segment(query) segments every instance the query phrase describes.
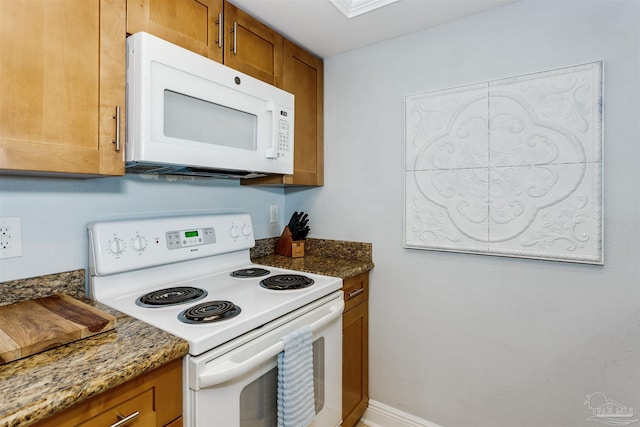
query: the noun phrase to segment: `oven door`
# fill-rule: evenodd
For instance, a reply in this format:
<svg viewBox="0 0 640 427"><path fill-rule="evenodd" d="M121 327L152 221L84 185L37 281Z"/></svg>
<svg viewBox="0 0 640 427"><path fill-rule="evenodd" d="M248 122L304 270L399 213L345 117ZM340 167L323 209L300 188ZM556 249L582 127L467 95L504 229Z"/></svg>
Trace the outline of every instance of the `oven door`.
<svg viewBox="0 0 640 427"><path fill-rule="evenodd" d="M341 425L342 377L342 313L344 305L341 290L331 295L295 311L216 349L196 357L189 356L185 362L187 389L185 400L185 416L186 426L203 427L215 426L268 427L277 427L277 388L278 384L277 357L282 348L282 337L306 325L311 325L313 332L313 362L316 417L311 425L315 427L331 427Z"/></svg>

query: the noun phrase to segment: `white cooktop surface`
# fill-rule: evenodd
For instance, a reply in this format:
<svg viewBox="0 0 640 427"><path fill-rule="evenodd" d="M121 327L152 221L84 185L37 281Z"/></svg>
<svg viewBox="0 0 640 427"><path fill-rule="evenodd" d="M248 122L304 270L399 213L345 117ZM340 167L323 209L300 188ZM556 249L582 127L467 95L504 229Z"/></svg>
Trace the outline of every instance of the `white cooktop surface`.
<svg viewBox="0 0 640 427"><path fill-rule="evenodd" d="M191 286L204 289L208 292L207 297L198 301L168 307L148 308L137 305L136 300L147 292L163 288L141 290L105 297L99 301L133 317L137 318L184 339L189 342L191 355L197 355L224 343L249 331L337 290L342 287L342 279L251 264L239 268L264 268L271 271L270 275L257 278L235 278L230 276L230 270L176 283L170 286ZM212 323L192 325L178 320L178 315L187 308L204 302L217 300L230 301L241 308L240 314L232 318ZM304 289L276 290L266 289L259 285L260 280L276 274L299 274L314 279L314 284Z"/></svg>

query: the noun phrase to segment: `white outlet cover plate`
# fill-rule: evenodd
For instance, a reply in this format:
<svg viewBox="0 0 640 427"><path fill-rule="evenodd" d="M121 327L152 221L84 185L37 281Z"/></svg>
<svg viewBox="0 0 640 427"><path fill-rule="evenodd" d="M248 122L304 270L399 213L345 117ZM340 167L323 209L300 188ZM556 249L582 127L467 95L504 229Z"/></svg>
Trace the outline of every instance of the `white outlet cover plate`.
<svg viewBox="0 0 640 427"><path fill-rule="evenodd" d="M14 258L22 256L22 242L21 221L21 217L0 217L0 244L0 259ZM8 242L8 246L4 248L6 242Z"/></svg>
<svg viewBox="0 0 640 427"><path fill-rule="evenodd" d="M278 205L274 204L271 204L270 207L270 223L273 224L278 222L279 220L279 216Z"/></svg>

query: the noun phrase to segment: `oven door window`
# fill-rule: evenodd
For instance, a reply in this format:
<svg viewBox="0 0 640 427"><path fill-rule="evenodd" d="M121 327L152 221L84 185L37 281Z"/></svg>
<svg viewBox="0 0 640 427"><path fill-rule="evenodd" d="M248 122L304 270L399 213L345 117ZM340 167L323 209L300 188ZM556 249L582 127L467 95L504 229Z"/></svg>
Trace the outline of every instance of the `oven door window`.
<svg viewBox="0 0 640 427"><path fill-rule="evenodd" d="M277 427L277 389L278 377L277 366L267 372L244 387L240 395L240 427ZM316 414L323 410L325 399L325 341L323 336L313 342L313 362L314 382L315 410Z"/></svg>

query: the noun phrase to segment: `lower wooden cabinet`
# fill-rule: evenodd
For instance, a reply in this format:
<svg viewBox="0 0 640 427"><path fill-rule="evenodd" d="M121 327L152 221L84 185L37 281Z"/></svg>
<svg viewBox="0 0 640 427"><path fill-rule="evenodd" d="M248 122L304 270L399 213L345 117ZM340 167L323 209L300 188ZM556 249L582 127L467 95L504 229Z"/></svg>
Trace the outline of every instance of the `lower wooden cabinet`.
<svg viewBox="0 0 640 427"><path fill-rule="evenodd" d="M178 359L166 365L58 413L36 424L37 427L64 427L71 426L94 427L110 426L120 422L128 427L182 427L182 361ZM126 417L131 417L131 422L123 422Z"/></svg>
<svg viewBox="0 0 640 427"><path fill-rule="evenodd" d="M353 278L345 279L343 289L345 296L345 310L343 314L343 387L342 391L343 395L342 409L343 427L351 427L356 425L368 406L368 273L363 273Z"/></svg>

